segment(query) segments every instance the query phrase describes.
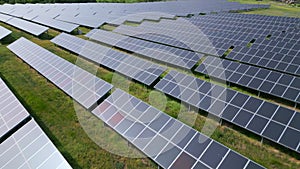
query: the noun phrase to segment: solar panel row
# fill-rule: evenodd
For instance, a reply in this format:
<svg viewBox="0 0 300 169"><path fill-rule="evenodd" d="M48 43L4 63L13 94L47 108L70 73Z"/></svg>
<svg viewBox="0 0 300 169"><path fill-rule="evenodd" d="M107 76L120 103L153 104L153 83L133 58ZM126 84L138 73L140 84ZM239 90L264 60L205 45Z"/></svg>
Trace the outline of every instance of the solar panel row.
<svg viewBox="0 0 300 169"><path fill-rule="evenodd" d="M4 23L6 23L20 29L36 36L38 36L47 31L49 28L44 26L33 23L22 19L17 18L14 18L10 19L6 22Z"/></svg>
<svg viewBox="0 0 300 169"><path fill-rule="evenodd" d="M300 75L300 59L297 55L291 56L284 54L257 49L254 48L254 49L247 47L236 46L226 57L226 58L240 61L244 63L248 63L254 65L259 66L277 71L279 71L295 75Z"/></svg>
<svg viewBox="0 0 300 169"><path fill-rule="evenodd" d="M257 49L269 51L274 53L278 53L292 57L297 56L295 57L300 57L300 38L298 41L292 42L288 42L273 40L268 39L264 38L259 38L255 40L255 42L251 45L251 49ZM299 35L299 39L300 37L300 33Z"/></svg>
<svg viewBox="0 0 300 169"><path fill-rule="evenodd" d="M56 148L51 141L42 130L34 120L30 120L30 121L17 131L10 137L0 144L0 164L1 168L5 169L20 168L45 168L70 169L72 168Z"/></svg>
<svg viewBox="0 0 300 169"><path fill-rule="evenodd" d="M122 35L98 29L93 29L95 30L90 31L86 36L93 40L97 41L124 49L149 58L164 62L164 63L187 69L191 69L203 56L203 55L194 52L176 48L155 43Z"/></svg>
<svg viewBox="0 0 300 169"><path fill-rule="evenodd" d="M232 17L225 17L228 15L224 14L220 14L216 15L197 16L190 18L186 18L194 24L198 26L205 25L215 25L226 26L224 25L230 26L230 23L233 28L233 24L237 24L235 28L239 27L244 28L255 29L255 28L263 30L268 30L271 32L280 32L284 30L289 30L294 33L296 33L295 30L290 29L292 28L296 28L297 24L298 23L290 23L286 21L271 21L266 18L265 20L257 20L253 19L253 15L243 14L248 16L245 17L247 18L239 18L240 14L236 14L231 16ZM258 31L257 34L261 34Z"/></svg>
<svg viewBox="0 0 300 169"><path fill-rule="evenodd" d="M10 19L14 17L8 15L2 14L0 12L0 21L2 22L6 22Z"/></svg>
<svg viewBox="0 0 300 169"><path fill-rule="evenodd" d="M35 22L45 25L46 25L53 28L66 32L70 33L71 32L80 26L75 24L74 24L61 21L53 19L49 17L41 16L43 17L39 16L35 18L31 21Z"/></svg>
<svg viewBox="0 0 300 169"><path fill-rule="evenodd" d="M41 47L30 41L22 37L13 43L7 46L9 49L41 74L52 82L58 87L87 109L96 104L96 102L106 94L113 86L75 65L65 60Z"/></svg>
<svg viewBox="0 0 300 169"><path fill-rule="evenodd" d="M102 120L131 143L162 167L165 168L220 168L264 168L257 164L228 148L200 133L183 123L171 117L149 105L119 89L118 89L96 108L92 113Z"/></svg>
<svg viewBox="0 0 300 169"><path fill-rule="evenodd" d="M68 34L62 33L50 41L54 43L81 56L101 65L103 65L109 68L136 80L147 85L150 85L167 69L158 65L121 52L112 49L108 47L97 44Z"/></svg>
<svg viewBox="0 0 300 169"><path fill-rule="evenodd" d="M205 24L202 20L198 23L193 22L194 25L195 23L203 33L207 36L210 41L215 42L221 42L225 44L230 44L233 46L247 46L252 40L256 40L255 41L251 48L260 49L277 52L291 56L299 55L299 46L297 42L300 35L298 35L298 39L289 39L289 36L285 37L282 42L266 39L269 34L273 36L274 32L274 25L279 23L270 23L265 26L263 25L251 23L251 21L247 21L246 25L243 25L239 22L233 22L225 20L217 20L217 24L211 24L211 21L208 20L209 24ZM282 33L282 30L288 29L284 26L281 26L279 32ZM173 27L180 27L180 25L177 25L175 21ZM271 44L268 46L260 43ZM292 36L296 36L295 34ZM254 25L255 27L251 26ZM205 18L205 16L202 17Z"/></svg>
<svg viewBox="0 0 300 169"><path fill-rule="evenodd" d="M1 26L0 27L0 40L4 38L10 34L13 32Z"/></svg>
<svg viewBox="0 0 300 169"><path fill-rule="evenodd" d="M0 77L0 94L1 92L0 99L0 138L1 138L7 133L28 117L29 117L29 114L6 85Z"/></svg>
<svg viewBox="0 0 300 169"><path fill-rule="evenodd" d="M239 29L236 27L225 32L223 26L226 24L222 24L222 28L218 28L222 30L222 31L217 30L215 29L219 27L218 26L212 25L203 25L199 26L199 24L196 24L188 19L184 21L187 24L182 24L183 21L178 20L174 21L170 20L161 20L159 24L164 27L162 27L158 29L157 24L148 22L144 22L144 23L140 25L140 28L148 27L154 30L157 30L157 32L164 31L169 31L174 32L181 33L190 28L190 27L194 27L195 30L191 29L189 32L185 32L188 35L194 36L198 33L202 33L203 37L207 38L213 43L221 42L227 44L225 43L233 44L227 41L229 40L234 42L232 43L234 44L238 44L242 45L244 42L245 46L248 42L254 38L252 37L239 34L237 36L237 32L234 32L234 29ZM201 24L205 24L202 21ZM227 22L225 21L219 21L222 22ZM252 33L249 30L248 32ZM219 22L216 24L220 24ZM249 29L248 26L247 29Z"/></svg>
<svg viewBox="0 0 300 169"><path fill-rule="evenodd" d="M123 19L115 20L126 15L140 13L136 17L131 16L127 19L131 20L138 21L142 18L147 19L157 20L160 15L160 17L181 16L186 16L189 14L197 14L200 12L218 12L236 10L244 10L258 8L268 8L268 5L242 4L235 2L231 2L216 0L212 1L201 1L176 1L149 3L140 3L128 4L124 3L112 4L97 3L73 4L14 4L16 5L5 4L0 6L0 11L7 14L18 17L22 17L30 20L38 16L46 16L64 21L95 28L100 26L103 22L115 22L120 23ZM156 14L148 14L146 17L141 13L152 12L156 10ZM159 13L168 13L166 14L157 14Z"/></svg>
<svg viewBox="0 0 300 169"><path fill-rule="evenodd" d="M132 22L140 23L144 20L147 20L158 21L162 18L173 19L177 16L174 15L165 13L157 12L144 12L146 13L130 14L125 16L109 21L108 22L108 23L116 25L120 25L125 22L127 21Z"/></svg>
<svg viewBox="0 0 300 169"><path fill-rule="evenodd" d="M226 13L224 14L219 15L219 14L215 15L197 16L188 19L192 21L196 24L201 24L201 22L205 23L206 24L211 24L207 22L211 21L212 24L216 24L220 20L220 24L224 24L226 25L229 23L238 23L242 24L237 26L242 26L244 27L249 26L249 28L259 28L256 26L258 25L263 27L259 29L264 29L268 28L274 31L289 30L293 31L293 30L289 28L296 28L297 30L297 24L300 20L296 18L292 18L296 20L288 20L292 17L281 17L277 16L278 20L273 20L269 18L270 17L265 15L260 19L256 19L256 15L250 14L252 15L244 14L233 14ZM276 25L272 25L272 23L277 23ZM257 25L253 25L253 24L257 24Z"/></svg>
<svg viewBox="0 0 300 169"><path fill-rule="evenodd" d="M80 16L64 15L60 15L56 17L53 19L58 20L71 23L80 25L85 26L92 28L97 28L101 26L101 25L105 23L105 19L104 21L103 18L99 17L95 18L91 18L86 16Z"/></svg>
<svg viewBox="0 0 300 169"><path fill-rule="evenodd" d="M125 25L118 26L114 31L118 33L143 39L164 44L181 48L194 51L200 52L212 55L222 56L231 46L230 44L225 44L215 41L211 41L201 30L187 22L186 20L182 19L177 19L176 21L180 25L188 24L190 27L186 26L180 27L175 27L171 24L159 23L154 23L144 22L140 25L136 27Z"/></svg>
<svg viewBox="0 0 300 169"><path fill-rule="evenodd" d="M247 19L238 19L234 17L230 18L224 18L223 15L207 15L209 16L197 17L187 19L204 31L206 35L215 37L219 37L221 32L226 34L226 38L234 42L231 44L242 46L247 46L244 44L239 44L238 41L233 41L238 37L247 37L246 42L250 43L249 42L253 39L255 39L254 45L250 48L267 49L270 51L274 48L276 48L276 52L282 52L283 54L287 53L291 49L295 50L294 52L298 53L299 47L294 46L299 40L299 36L296 23L277 22L271 22L267 20L259 21L255 20L250 17ZM275 41L271 39L266 39L266 37L271 35L272 38L283 34L287 35L281 41L280 43L279 38ZM263 44L271 44L267 47ZM295 53L292 53L291 56L295 56ZM292 32L296 30L296 33ZM239 15L237 13L237 18Z"/></svg>
<svg viewBox="0 0 300 169"><path fill-rule="evenodd" d="M160 82L156 84L155 88L163 92L180 100L223 119L268 139L300 153L300 124L298 123L300 118L300 113L290 109L250 96L241 93L236 91L195 78L172 70L168 75L163 78Z"/></svg>
<svg viewBox="0 0 300 169"><path fill-rule="evenodd" d="M237 19L232 16L232 18L224 19L222 14L218 15L213 15L201 16L184 19L177 19L176 21L166 20L161 20L159 23L145 22L136 27L125 25L120 26L114 30L116 32L140 38L182 48L213 55L221 56L232 46L239 48L241 47L245 48L249 48L249 43L252 43L253 40L257 40L250 49L257 50L265 50L268 52L274 52L275 54L279 54L294 58L300 55L298 42L299 40L299 35L290 31L289 35L282 35L286 31L292 29L297 31L297 23L289 23L285 24L283 20L281 23L276 22L251 20L251 14L249 19ZM276 39L283 41L279 42L274 40L270 41L264 38L271 35L272 38L280 36L281 37ZM259 43L262 41L270 43L277 44L274 48L272 45L268 46ZM288 73L293 73L294 66L289 66L287 69ZM238 18L241 14L236 14ZM192 26L195 29L191 29Z"/></svg>
<svg viewBox="0 0 300 169"><path fill-rule="evenodd" d="M235 62L214 57L208 56L194 71L198 72L237 84L248 87L255 90L273 95L278 97L283 98L296 103L300 103L300 78L285 74L265 69L247 65Z"/></svg>
<svg viewBox="0 0 300 169"><path fill-rule="evenodd" d="M23 168L72 168L52 143L51 141L33 119L31 119L29 114L27 111L10 90L0 77L0 137L1 141L0 148L0 165L2 169Z"/></svg>

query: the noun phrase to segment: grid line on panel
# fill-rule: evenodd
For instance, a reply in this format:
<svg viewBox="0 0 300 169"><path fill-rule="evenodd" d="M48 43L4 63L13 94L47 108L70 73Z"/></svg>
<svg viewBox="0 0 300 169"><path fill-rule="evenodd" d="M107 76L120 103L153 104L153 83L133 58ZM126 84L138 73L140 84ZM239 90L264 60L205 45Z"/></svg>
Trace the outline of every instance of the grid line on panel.
<svg viewBox="0 0 300 169"><path fill-rule="evenodd" d="M293 119L295 119L295 117L297 113L298 112L294 112L290 119L288 120L287 125L285 128L283 132L278 139L278 140L282 140L281 139L283 135L290 125Z"/></svg>
<svg viewBox="0 0 300 169"><path fill-rule="evenodd" d="M297 77L286 74L273 71L248 65L244 65L244 64L218 58L208 56L204 62L197 67L195 71L200 73L207 74L211 76L237 84L262 92L267 93L271 95L286 99L296 103L300 103L299 97L300 91L300 85L298 89L298 85L291 86L291 83L296 84L300 79ZM217 73L213 73L221 69L223 71L225 76L221 76ZM241 74L239 79L230 78L236 74ZM247 77L247 81L242 81L242 79L246 79ZM234 70L230 68L231 66L235 68ZM261 77L261 74L265 74L265 75ZM245 69L239 69L243 67ZM211 72L207 72L208 69ZM269 87L265 87L266 84ZM284 80L289 79L291 80ZM217 63L217 65L214 64Z"/></svg>
<svg viewBox="0 0 300 169"><path fill-rule="evenodd" d="M0 84L1 96L5 96L5 99L1 99L0 104L0 120L2 121L0 127L6 127L2 129L0 134L1 138L14 128L23 121L30 116L29 114L6 85L2 79L0 77Z"/></svg>
<svg viewBox="0 0 300 169"><path fill-rule="evenodd" d="M197 162L207 166L206 162L201 160L201 157L194 157L188 148L193 142L201 137L203 139L207 139L208 145L203 145L205 149L201 154L204 154L209 147L209 151L216 151L214 147L210 147L213 142L215 146L219 147L227 152L232 151L218 143L213 141L190 127L169 116L147 104L132 96L119 89L118 89L104 101L95 109L91 112L96 116L105 122L109 126L147 155L164 168L170 168L175 167L182 162L181 160L188 158L192 163L186 165L195 166ZM174 131L171 130L175 123L179 124L179 128ZM138 138L147 138L142 135L151 137L143 143ZM216 165L222 165L223 161L220 157L220 161L210 161L213 163L219 163ZM135 133L133 138L130 137L130 131ZM130 109L125 110L124 108L130 106L128 105L133 104ZM167 158L162 157L166 155L170 157L171 161ZM153 134L143 135L147 131ZM246 161L250 160L238 155L240 157ZM137 107L140 105L144 105L142 109ZM153 124L160 126L156 129L157 126L153 126ZM186 137L190 138L192 139L185 140ZM117 122L112 122L113 120L117 120ZM171 152L176 154L167 154ZM256 164L258 168L262 167ZM127 120L131 120L130 124ZM156 122L160 120L160 124ZM120 129L120 126L125 128ZM168 136L165 134L169 132ZM159 150L155 148L160 147ZM153 112L150 110L156 110ZM147 118L143 118L145 115ZM213 152L209 152L210 155ZM226 160L227 156L224 157ZM137 126L141 127L136 128ZM186 135L184 138L183 135Z"/></svg>
<svg viewBox="0 0 300 169"><path fill-rule="evenodd" d="M204 81L175 71L170 71L160 82L156 84L155 88L163 92L187 103L232 123L252 132L253 132L295 151L295 147L287 144L275 137L270 136L274 134L269 133L269 130L275 130L274 127L279 128L285 128L291 124L287 122L295 121L297 118L292 116L295 111L250 96L216 85ZM176 94L172 94L172 90L179 90L179 88L184 89ZM214 88L221 92L216 91L218 96L213 96ZM300 130L293 128L293 132L300 133ZM300 142L300 138L296 138L296 142ZM270 107L277 107L274 110L269 108ZM267 113L271 115L265 115L260 113ZM193 81L196 85L190 85ZM284 119L280 117L286 114ZM281 131L288 137L285 131ZM223 94L225 98L221 98ZM213 108L217 106L217 110ZM253 125L258 123L260 125ZM179 81L175 80L179 79ZM264 130L268 129L268 131Z"/></svg>
<svg viewBox="0 0 300 169"><path fill-rule="evenodd" d="M282 54L275 52L271 52L266 50L256 49L252 49L247 47L243 47L237 46L225 57L227 58L240 61L244 63L248 63L252 65L256 65L273 70L295 75L300 75L299 64L299 58L297 55L289 56L286 54Z"/></svg>
<svg viewBox="0 0 300 169"><path fill-rule="evenodd" d="M4 38L12 33L13 32L1 26L0 27L0 40Z"/></svg>
<svg viewBox="0 0 300 169"><path fill-rule="evenodd" d="M72 168L59 152L50 140L34 120L30 120L30 121L8 138L0 145L0 149L5 149L1 155L1 158L5 160L0 163L3 168L11 168L12 166L17 167L21 167L25 165L32 167L44 166L45 167L55 168L63 164L66 168Z"/></svg>
<svg viewBox="0 0 300 169"><path fill-rule="evenodd" d="M105 66L109 68L136 80L147 85L151 85L166 69L166 68L150 62L132 56L112 49L98 44L69 35L63 33L51 40L54 43L60 46L78 54L94 62Z"/></svg>
<svg viewBox="0 0 300 169"><path fill-rule="evenodd" d="M165 30L159 29L155 32L157 33L152 33L154 28L162 28L164 25L162 27L156 26L150 29L149 25L148 25L144 27L133 27L125 25L122 25L118 27L113 31L115 32L142 39L154 42L157 42L171 46L173 46L184 49L214 55L220 56L224 54L228 49L231 45L215 42L208 44L203 43L203 41L207 41L210 40L205 37L204 39L202 36L202 40L198 40L198 41L191 39L184 39L182 34L189 34L185 36L184 37L193 37L199 35L188 32L184 31L185 32L177 32L170 28L171 29Z"/></svg>
<svg viewBox="0 0 300 169"><path fill-rule="evenodd" d="M16 41L7 47L19 57L26 62L41 74L52 82L58 87L77 101L87 109L88 109L93 105L111 89L112 85L102 80L82 69L74 65L54 54L24 38L21 38ZM70 67L70 73L63 71L65 67L64 66ZM87 78L88 80L84 81L80 78Z"/></svg>

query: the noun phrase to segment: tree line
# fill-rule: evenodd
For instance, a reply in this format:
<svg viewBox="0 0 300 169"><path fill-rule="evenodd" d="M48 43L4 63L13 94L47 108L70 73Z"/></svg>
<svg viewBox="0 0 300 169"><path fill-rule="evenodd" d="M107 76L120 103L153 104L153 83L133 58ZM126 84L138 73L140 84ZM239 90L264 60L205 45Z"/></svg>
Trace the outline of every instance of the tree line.
<svg viewBox="0 0 300 169"><path fill-rule="evenodd" d="M141 2L145 2L162 1L160 0L0 0L0 4L8 3L11 4L22 3L20 4L29 3L78 3L95 2L108 2L125 3Z"/></svg>

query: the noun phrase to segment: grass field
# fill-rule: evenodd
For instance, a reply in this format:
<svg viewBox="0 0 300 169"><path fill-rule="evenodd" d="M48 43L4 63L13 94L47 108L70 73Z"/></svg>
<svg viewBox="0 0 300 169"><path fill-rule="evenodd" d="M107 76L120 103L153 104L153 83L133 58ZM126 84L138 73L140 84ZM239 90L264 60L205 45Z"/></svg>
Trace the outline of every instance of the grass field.
<svg viewBox="0 0 300 169"><path fill-rule="evenodd" d="M29 112L47 134L67 160L74 168L157 168L157 165L147 158L143 159L133 159L111 154L97 145L94 141L101 141L101 137L110 136L113 132L107 130L104 136L99 130L103 128L102 122L81 107L79 113L75 111L72 99L23 62L6 48L6 45L22 36L27 38L63 58L73 63L77 61L78 57L60 48L48 41L59 33L51 29L48 36L43 35L40 39L1 23L1 25L13 31L12 36L1 41L0 50L0 66L1 78L3 78ZM197 116L194 128L200 131L203 127L205 122L209 123L211 127L218 125L217 129L213 132L212 138L244 155L268 168L280 169L285 168L300 168L299 155L283 148L270 144L261 144L258 137L237 127L226 125L220 126L214 120L207 120L206 115L193 114L193 112L188 112L186 107L182 106L179 102L168 97L165 112L176 118L180 109L186 112ZM148 88L138 83L130 83L129 93L147 102L153 103L149 97L153 92L153 88ZM114 73L104 68L100 68L96 65L81 60L81 67L88 70L98 69L97 76L109 82L113 79ZM93 131L98 138L91 139L83 129L81 119L89 119L83 122L90 122L97 123ZM126 88L124 84L130 82L120 76L119 82L114 83L121 88ZM118 140L118 143L127 144L115 135L111 140ZM266 10L251 11L251 13L259 12L267 14L268 9ZM155 107L161 108L160 101L156 101ZM109 143L110 149L117 149L118 145L113 146ZM180 119L182 120L188 124L188 119ZM273 13L280 15L279 11ZM88 28L83 31L88 33Z"/></svg>
<svg viewBox="0 0 300 169"><path fill-rule="evenodd" d="M281 16L296 17L300 17L300 6L298 5L289 5L284 3L272 1L273 0L264 0L260 1L252 0L230 0L228 1L238 2L246 4L269 4L271 5L269 9L261 9L244 12L241 13L252 14L268 15L277 16Z"/></svg>

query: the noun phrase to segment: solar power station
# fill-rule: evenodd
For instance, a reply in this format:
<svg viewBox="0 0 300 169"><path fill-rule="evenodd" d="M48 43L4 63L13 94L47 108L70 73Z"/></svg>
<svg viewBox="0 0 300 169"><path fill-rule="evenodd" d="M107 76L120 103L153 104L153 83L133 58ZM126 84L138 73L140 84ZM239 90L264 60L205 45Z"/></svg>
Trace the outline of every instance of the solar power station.
<svg viewBox="0 0 300 169"><path fill-rule="evenodd" d="M0 157L0 164L2 169L21 168L72 168L56 148L51 141L31 116L14 95L9 89L0 77L0 89L1 93L0 110L0 142L1 140L0 149L1 152Z"/></svg>
<svg viewBox="0 0 300 169"><path fill-rule="evenodd" d="M202 124L204 119L226 128L237 129L236 133L252 140L256 146L263 147L261 151L273 152L279 156L287 154L292 158L300 153L300 18L237 13L241 11L269 8L267 4L243 4L221 0L184 0L174 1L131 3L94 3L8 4L0 5L0 35L1 47L8 48L7 53L3 53L4 57L0 56L0 64L6 64L9 55L10 62L23 61L27 68L37 72L40 77L45 79L69 96L100 123L101 120L109 130L116 133L160 167L167 169L261 169L269 166L270 161L263 163L264 159L246 153L239 147L225 141L215 136L211 137L195 129ZM31 115L18 100L14 93L18 91L14 82L0 71L0 168L10 169L15 168L72 168L75 160L67 162L65 157L72 158L67 150L61 154L54 144L60 140L51 141L43 130L44 126L51 132L49 124L38 125L42 120L35 113ZM164 110L160 110L148 99L155 90L165 96L166 102L173 102L185 108L189 112L199 113L201 119L195 121L195 126L191 126L172 113L169 106ZM130 86L128 91L122 90L110 80L113 73L121 74L128 80L132 80L135 86ZM90 73L87 67L78 64L72 59L79 59L101 71L102 75ZM25 37L20 37L16 30L25 32ZM28 98L22 98L21 103L27 104ZM217 128L222 136L224 130ZM145 93L137 91L139 86ZM261 138L261 143L253 138ZM242 139L237 144L243 144Z"/></svg>
<svg viewBox="0 0 300 169"><path fill-rule="evenodd" d="M11 31L1 26L0 27L0 40L4 38L10 34L11 34Z"/></svg>
<svg viewBox="0 0 300 169"><path fill-rule="evenodd" d="M215 141L200 133L183 123L175 119L140 100L119 89L118 89L95 109L91 112L102 120L131 143L134 145L154 161L164 168L232 168L264 168Z"/></svg>

